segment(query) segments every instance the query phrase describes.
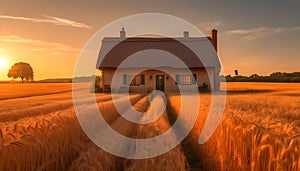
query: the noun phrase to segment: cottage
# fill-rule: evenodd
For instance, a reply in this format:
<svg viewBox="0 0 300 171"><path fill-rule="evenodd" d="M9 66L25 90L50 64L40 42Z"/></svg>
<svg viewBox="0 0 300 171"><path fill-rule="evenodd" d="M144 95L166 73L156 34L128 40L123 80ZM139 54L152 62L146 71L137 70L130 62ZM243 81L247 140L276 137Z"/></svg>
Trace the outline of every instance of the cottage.
<svg viewBox="0 0 300 171"><path fill-rule="evenodd" d="M102 44L98 58L97 66L102 72L102 79L104 88L106 91L110 90L118 92L122 91L139 92L150 92L153 90L158 90L166 92L174 92L179 91L178 86L186 87L187 91L190 86L196 86L200 89L204 89L206 88L211 91L219 91L220 81L219 75L220 71L220 62L216 53L217 49L217 30L212 30L210 37L190 37L188 32L184 32L183 37L176 38L158 37L127 37L124 28L120 31L120 37L106 37L102 40ZM145 63L151 65L150 63L154 61L164 61L161 66L155 66L155 68L148 66L143 66L138 64L134 64L135 60L132 60L131 65L120 67L120 66L125 60L132 56L142 59ZM186 69L179 67L174 67L167 65L175 62L171 56L175 56L188 67L190 73L185 72ZM116 75L116 70L119 73Z"/></svg>

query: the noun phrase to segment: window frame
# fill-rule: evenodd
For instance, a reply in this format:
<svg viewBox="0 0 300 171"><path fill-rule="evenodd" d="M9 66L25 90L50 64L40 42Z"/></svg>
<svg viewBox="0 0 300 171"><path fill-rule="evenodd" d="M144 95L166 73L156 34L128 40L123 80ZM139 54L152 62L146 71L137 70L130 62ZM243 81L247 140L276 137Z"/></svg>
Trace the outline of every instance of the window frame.
<svg viewBox="0 0 300 171"><path fill-rule="evenodd" d="M123 74L123 79L122 81L124 86L138 86L145 85L145 74L134 75L130 74ZM131 82L130 80L131 78L132 78ZM130 83L128 82L130 81Z"/></svg>
<svg viewBox="0 0 300 171"><path fill-rule="evenodd" d="M192 75L180 74L176 74L175 77L175 85L196 85L197 83L197 74L193 73Z"/></svg>

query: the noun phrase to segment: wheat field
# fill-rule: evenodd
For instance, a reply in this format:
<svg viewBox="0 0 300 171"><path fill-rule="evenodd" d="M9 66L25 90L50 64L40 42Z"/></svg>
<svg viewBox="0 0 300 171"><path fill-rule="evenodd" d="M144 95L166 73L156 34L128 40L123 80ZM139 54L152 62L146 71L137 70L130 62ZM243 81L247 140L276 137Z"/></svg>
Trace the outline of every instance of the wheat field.
<svg viewBox="0 0 300 171"><path fill-rule="evenodd" d="M212 137L202 145L198 144L198 139L206 119L211 103L211 95L207 93L198 95L201 103L197 120L192 130L183 142L168 152L156 157L145 159L127 159L113 155L101 149L88 138L80 126L73 107L71 84L67 83L47 84L0 84L0 170L132 170L254 170L296 170L300 170L300 162L299 158L300 150L300 84L292 83L227 83L227 89L226 104L223 116L220 123ZM154 122L144 125L135 124L121 117L115 108L110 94L100 93L95 95L98 107L106 121L115 130L125 136L140 139L155 137L163 133L170 128L178 116L181 109L181 98L179 94L173 93L167 94L167 107L160 117ZM149 105L149 96L145 94L131 94L129 97L134 109L156 115L152 108L165 102L160 99L152 98L153 104ZM92 103L84 94L80 98L82 109L86 111L87 117ZM116 100L121 104L124 100L123 95L118 95ZM183 114L186 118L181 121L183 126L189 114ZM124 148L129 148L131 144L124 144ZM75 91L85 91L79 87ZM131 110L124 109L125 114ZM146 116L141 120L147 120Z"/></svg>

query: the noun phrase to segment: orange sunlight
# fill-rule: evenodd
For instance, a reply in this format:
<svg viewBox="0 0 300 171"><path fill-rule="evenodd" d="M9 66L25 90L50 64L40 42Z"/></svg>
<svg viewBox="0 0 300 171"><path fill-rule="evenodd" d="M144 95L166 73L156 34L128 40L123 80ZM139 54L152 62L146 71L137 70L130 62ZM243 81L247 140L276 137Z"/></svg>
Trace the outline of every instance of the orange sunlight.
<svg viewBox="0 0 300 171"><path fill-rule="evenodd" d="M8 79L6 75L9 69L9 62L7 57L3 55L0 55L0 80L6 80Z"/></svg>
<svg viewBox="0 0 300 171"><path fill-rule="evenodd" d="M0 59L0 68L6 68L7 66L7 58L3 56L1 56Z"/></svg>

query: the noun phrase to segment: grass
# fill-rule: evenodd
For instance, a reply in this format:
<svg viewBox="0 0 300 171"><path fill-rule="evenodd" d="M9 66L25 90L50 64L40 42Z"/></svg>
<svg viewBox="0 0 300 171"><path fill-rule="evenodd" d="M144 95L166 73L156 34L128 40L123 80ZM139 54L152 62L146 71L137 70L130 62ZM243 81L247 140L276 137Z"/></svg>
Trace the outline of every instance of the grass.
<svg viewBox="0 0 300 171"><path fill-rule="evenodd" d="M296 96L285 96L286 93L292 94L298 92L300 88L299 84L290 84L274 83L270 84L260 83L228 83L228 87L229 91L238 93L227 96L227 102L223 117L217 129L211 138L203 145L198 145L198 139L210 107L210 95L205 94L200 96L201 104L199 115L196 123L189 138L192 140L188 143L195 148L204 170L300 170L300 161L299 157L300 151L300 107L299 109L300 99ZM175 116L180 110L180 97L177 95L170 95L169 99L171 111ZM241 91L247 89L259 92L254 94ZM271 90L260 92L258 90Z"/></svg>
<svg viewBox="0 0 300 171"><path fill-rule="evenodd" d="M65 92L71 92L72 90L72 84L66 83L55 83L51 84L39 83L28 83L20 84L22 83L16 84L18 83L14 84L0 84L0 100L7 99L23 98L25 97L40 96L44 95L55 94Z"/></svg>
<svg viewBox="0 0 300 171"><path fill-rule="evenodd" d="M159 156L147 159L124 159L105 152L90 141L81 128L77 120L73 107L71 88L71 84L0 84L0 170L151 170L155 169L162 170L188 170L191 166L201 170L300 170L300 116L299 99L300 84L294 83L227 83L228 94L224 114L219 126L211 138L203 145L198 145L198 139L206 119L209 110L211 97L209 93L199 94L201 104L196 124L184 142L168 152ZM104 117L113 129L126 136L140 139L153 137L161 134L171 127L181 108L181 98L176 94L168 94L168 109L154 122L144 125L139 125L132 123L121 117L115 108L110 94L96 94L98 106ZM158 98L150 107L148 103L148 96L134 94L130 96L131 102L136 110L149 112L155 115L151 108L162 104ZM80 98L81 106L87 113L86 119L92 102L83 94ZM182 122L182 126L184 129L184 122L188 120L188 112ZM123 96L119 95L117 102L123 103ZM125 148L131 144L124 144ZM150 119L144 116L143 120ZM122 111L127 112L126 107ZM82 91L79 86L78 91ZM193 161L187 162L188 159Z"/></svg>
<svg viewBox="0 0 300 171"><path fill-rule="evenodd" d="M1 106L7 113L11 112L11 117L15 118L8 121L2 121L0 125L1 134L0 149L0 170L67 170L75 159L81 154L85 147L85 143L90 141L82 130L78 122L72 105L68 106L73 101L68 93L53 95L55 100L49 105L43 106L43 100L44 96L34 96L34 98L23 102L23 109L26 105L30 105L34 106L42 103L41 107L37 109L30 107L34 114L26 113L22 115L22 108L16 107L17 112L14 113L14 109L9 110L6 106L2 105ZM97 100L99 104L99 109L105 111L107 120L113 121L116 117L116 115L111 115L114 110L110 95L97 95ZM89 105L91 102L83 97L80 99L85 110L89 111ZM133 103L139 100L142 96L140 95L131 95L130 98ZM7 100L2 100L1 103L13 103L12 99ZM63 109L55 105L61 105L66 108ZM123 99L120 95L119 100ZM49 98L50 102L53 97ZM53 111L50 107L54 108ZM49 102L45 102L47 105Z"/></svg>

